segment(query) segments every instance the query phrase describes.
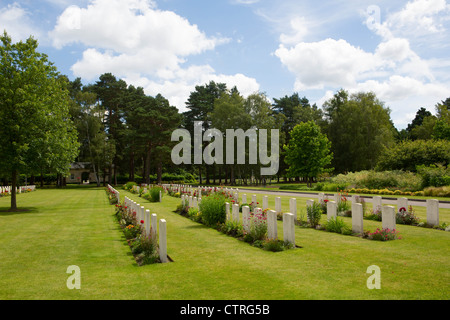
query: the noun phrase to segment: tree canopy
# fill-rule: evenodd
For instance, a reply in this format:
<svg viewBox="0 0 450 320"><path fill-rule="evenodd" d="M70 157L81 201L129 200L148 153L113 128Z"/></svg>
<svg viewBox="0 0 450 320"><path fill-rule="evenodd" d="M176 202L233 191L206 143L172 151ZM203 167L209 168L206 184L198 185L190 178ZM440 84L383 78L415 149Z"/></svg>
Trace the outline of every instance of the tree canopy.
<svg viewBox="0 0 450 320"><path fill-rule="evenodd" d="M17 209L15 189L18 173L32 173L50 169L56 171L59 175L67 173L71 163L78 154L77 132L69 115L69 95L67 78L60 75L55 66L48 60L47 55L37 52L38 42L31 37L24 42L12 43L11 39L6 32L0 38L1 43L0 50L0 118L2 122L0 128L0 167L3 173L9 173L12 183L11 211Z"/></svg>

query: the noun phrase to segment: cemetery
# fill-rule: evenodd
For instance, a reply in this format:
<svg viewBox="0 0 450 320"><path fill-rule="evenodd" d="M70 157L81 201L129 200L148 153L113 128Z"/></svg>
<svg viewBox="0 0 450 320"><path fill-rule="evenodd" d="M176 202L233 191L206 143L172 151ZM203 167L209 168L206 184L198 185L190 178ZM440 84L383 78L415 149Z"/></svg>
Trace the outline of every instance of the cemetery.
<svg viewBox="0 0 450 320"><path fill-rule="evenodd" d="M192 85L181 110L160 93L152 96L147 91L109 73L103 73L93 84L61 74L45 53L38 52L38 42L34 37L15 43L5 30L0 39L0 277L0 300L367 300L447 300L450 295L450 200L450 97L435 104L436 116L421 108L407 128L398 130L391 118L391 109L372 92L351 93L343 89L328 95L320 107L295 93L270 100L262 90L244 95L236 86L218 82ZM164 74L168 84L172 73L191 73L160 69L157 74ZM187 315L205 311L194 307L183 310ZM171 58L178 65L183 59L175 55ZM252 313L254 309L242 308L241 312ZM91 2L87 10L103 1ZM19 3L7 7L19 9Z"/></svg>
<svg viewBox="0 0 450 320"><path fill-rule="evenodd" d="M366 212L371 212L373 206L382 206L382 221L366 219L362 214L363 203L351 203L351 217L337 212L335 201L340 195L326 202L326 214L321 211L320 201L325 202L327 197L312 199L297 197L254 194L235 188L204 187L166 184L158 186L164 192L160 202L152 202L120 186L101 188L82 186L71 189L44 189L20 195L20 201L29 210L23 214L7 213L8 198L0 198L0 213L2 232L0 236L0 252L6 272L1 281L0 296L4 298L22 298L31 297L72 299L78 297L89 299L104 298L103 292L108 288L108 298L165 299L350 299L445 299L447 295L448 238L450 233L433 227L424 228L396 223L395 217L399 207L409 206L403 198L394 206L380 204L376 198L374 203L365 202ZM180 207L197 209L197 214L212 193L227 195L223 208L227 223L242 231L242 238L231 237L219 230L180 215L176 209ZM278 239L283 244L287 242L296 244L279 250L279 246L269 241L265 250L243 241L243 234L250 226L247 219L251 212L256 216L264 216L264 235L269 240ZM450 222L450 209L437 209L436 202L430 201L424 206L413 207L418 218L428 224L437 225ZM78 265L83 275L82 289L77 292L66 289L63 270L69 265ZM381 290L369 290L366 285L368 266L379 265L382 273ZM350 233L324 232L329 222L336 218L343 221ZM401 238L388 242L380 232L388 228L397 230ZM313 228L310 222L315 219L312 213L308 214L308 207L319 207L319 223ZM32 270L40 277L22 278L24 270ZM376 241L360 236L366 231L370 231ZM22 231L17 233L13 227L20 221ZM139 227L139 232L132 233L130 225ZM259 290L240 290L241 285ZM20 269L11 267L22 261ZM121 224L118 218L132 222ZM43 227L47 230L44 236L40 231ZM148 256L143 248L150 248ZM125 283L135 283L131 288Z"/></svg>

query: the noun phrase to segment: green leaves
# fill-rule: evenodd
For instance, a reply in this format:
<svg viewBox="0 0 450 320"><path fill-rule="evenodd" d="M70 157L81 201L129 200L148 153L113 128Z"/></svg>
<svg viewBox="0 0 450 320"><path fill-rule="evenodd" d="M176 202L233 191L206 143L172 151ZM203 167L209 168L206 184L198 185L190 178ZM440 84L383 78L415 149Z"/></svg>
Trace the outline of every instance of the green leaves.
<svg viewBox="0 0 450 320"><path fill-rule="evenodd" d="M320 128L312 121L299 124L289 133L291 138L288 144L284 146L285 154L285 160L289 167L287 171L289 177L299 177L314 178L326 171L326 167L331 164L333 155L330 152L331 144L326 136L320 132Z"/></svg>
<svg viewBox="0 0 450 320"><path fill-rule="evenodd" d="M48 61L47 56L36 51L38 46L37 41L30 37L26 42L11 43L11 40L5 32L0 39L1 44L0 49L1 64L0 69L0 117L1 121L0 130L0 167L5 172L11 173L18 172L26 173L39 171L50 168L59 173L67 173L69 163L73 161L78 151L77 134L68 113L69 99L66 79L60 76L55 67Z"/></svg>

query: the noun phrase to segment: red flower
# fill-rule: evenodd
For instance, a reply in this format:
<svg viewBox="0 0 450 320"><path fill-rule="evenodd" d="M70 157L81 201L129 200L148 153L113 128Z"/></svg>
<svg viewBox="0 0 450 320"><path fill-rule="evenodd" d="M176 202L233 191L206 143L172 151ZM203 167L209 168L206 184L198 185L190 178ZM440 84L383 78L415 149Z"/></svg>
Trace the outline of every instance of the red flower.
<svg viewBox="0 0 450 320"><path fill-rule="evenodd" d="M140 223L143 224L144 224L144 220L141 220Z"/></svg>

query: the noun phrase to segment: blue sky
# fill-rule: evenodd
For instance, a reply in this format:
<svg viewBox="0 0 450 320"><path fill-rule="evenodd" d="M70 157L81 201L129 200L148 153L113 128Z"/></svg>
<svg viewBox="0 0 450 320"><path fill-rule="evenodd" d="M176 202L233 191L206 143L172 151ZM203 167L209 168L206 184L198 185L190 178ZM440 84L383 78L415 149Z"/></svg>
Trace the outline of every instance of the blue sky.
<svg viewBox="0 0 450 320"><path fill-rule="evenodd" d="M269 99L282 97L297 92L319 106L342 87L350 92L373 91L392 111L391 116L397 128L405 128L420 107L425 107L434 114L435 104L450 97L450 2L443 0L378 1L215 0L0 0L0 29L5 29L14 41L24 40L32 35L40 41L40 51L47 53L60 71L71 79L81 77L84 83L94 83L102 73L110 72L130 84L143 87L148 95L162 94L182 112L190 92L211 80L227 83L228 87L236 86L244 96L258 91L266 93Z"/></svg>

